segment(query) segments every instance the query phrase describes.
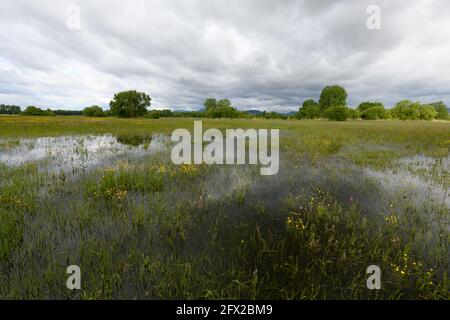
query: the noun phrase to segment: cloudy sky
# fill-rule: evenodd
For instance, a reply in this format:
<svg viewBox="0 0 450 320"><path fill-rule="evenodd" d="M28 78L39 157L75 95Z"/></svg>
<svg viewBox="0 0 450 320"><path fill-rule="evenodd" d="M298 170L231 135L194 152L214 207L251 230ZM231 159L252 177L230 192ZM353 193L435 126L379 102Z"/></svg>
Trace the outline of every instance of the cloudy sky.
<svg viewBox="0 0 450 320"><path fill-rule="evenodd" d="M152 108L199 109L205 97L230 98L239 109L255 109L277 111L295 110L305 98L318 98L322 87L337 83L347 88L349 105L354 106L365 100L381 101L388 106L404 98L426 102L440 100L450 103L450 0L390 0L382 1L348 0L344 1L320 0L230 0L107 0L66 1L62 0L0 0L0 103L71 109L80 109L93 103L106 107L115 92L131 89L147 92L153 97ZM381 30L371 30L367 28L368 5L377 5L381 10Z"/></svg>

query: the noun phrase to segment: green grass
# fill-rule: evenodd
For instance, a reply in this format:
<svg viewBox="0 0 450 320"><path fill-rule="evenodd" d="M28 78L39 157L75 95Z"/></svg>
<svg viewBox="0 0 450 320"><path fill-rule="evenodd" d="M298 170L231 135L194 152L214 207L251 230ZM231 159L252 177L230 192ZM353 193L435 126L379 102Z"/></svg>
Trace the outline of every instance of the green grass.
<svg viewBox="0 0 450 320"><path fill-rule="evenodd" d="M409 173L433 184L433 188L449 191L448 173L443 161L449 156L450 122L352 121L341 123L322 121L246 120L203 119L203 128L280 128L281 164L279 175L263 178L255 166L174 166L166 151L144 159L124 159L70 179L67 174L47 171L45 163L37 162L10 168L0 163L0 298L63 299L99 299L122 298L164 299L449 299L449 211L445 203L428 199L416 203L419 187L407 184L392 192L387 185L366 176L366 168L382 174ZM133 145L145 140L153 133L170 133L177 128L193 128L193 119L130 119L70 117L28 117L0 116L0 153L13 149L24 138L67 135L112 134ZM71 264L80 265L82 273L82 291L71 291L66 288L66 267ZM366 288L366 268L374 263L382 269L382 290L372 292ZM422 169L402 165L399 160L419 154L436 160L435 165Z"/></svg>

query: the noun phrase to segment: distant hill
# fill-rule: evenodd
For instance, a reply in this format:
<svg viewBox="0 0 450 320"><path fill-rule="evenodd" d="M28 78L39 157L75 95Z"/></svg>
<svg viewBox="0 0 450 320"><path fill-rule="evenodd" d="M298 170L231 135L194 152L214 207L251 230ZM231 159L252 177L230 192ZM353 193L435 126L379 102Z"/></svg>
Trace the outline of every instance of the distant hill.
<svg viewBox="0 0 450 320"><path fill-rule="evenodd" d="M244 112L248 113L249 114L257 116L263 114L263 112L258 110L245 110Z"/></svg>

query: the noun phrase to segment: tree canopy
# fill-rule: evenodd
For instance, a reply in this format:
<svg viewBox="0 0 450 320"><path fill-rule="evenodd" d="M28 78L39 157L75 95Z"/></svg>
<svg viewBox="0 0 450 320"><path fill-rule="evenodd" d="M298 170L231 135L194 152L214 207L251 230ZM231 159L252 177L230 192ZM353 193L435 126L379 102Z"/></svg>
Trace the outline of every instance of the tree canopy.
<svg viewBox="0 0 450 320"><path fill-rule="evenodd" d="M336 85L332 86L327 86L322 90L319 101L319 105L322 112L323 112L327 109L334 106L346 106L347 93L345 89L343 87Z"/></svg>
<svg viewBox="0 0 450 320"><path fill-rule="evenodd" d="M443 120L448 120L449 118L449 113L446 105L441 101L437 102L431 103L429 104L434 107L437 113L435 117L436 119Z"/></svg>
<svg viewBox="0 0 450 320"><path fill-rule="evenodd" d="M105 117L105 114L102 108L96 105L92 105L94 106L87 107L83 110L83 114L86 116L91 117Z"/></svg>
<svg viewBox="0 0 450 320"><path fill-rule="evenodd" d="M214 109L218 107L217 100L214 98L207 98L204 103L205 111L207 112Z"/></svg>
<svg viewBox="0 0 450 320"><path fill-rule="evenodd" d="M112 115L125 118L138 117L144 116L147 112L147 108L151 105L151 97L145 93L135 91L134 89L129 91L125 91L115 94L113 99L110 103L110 111Z"/></svg>
<svg viewBox="0 0 450 320"><path fill-rule="evenodd" d="M207 98L204 103L206 117L215 118L238 118L238 113L237 109L233 107L231 101L228 99L222 99L217 101L215 98Z"/></svg>

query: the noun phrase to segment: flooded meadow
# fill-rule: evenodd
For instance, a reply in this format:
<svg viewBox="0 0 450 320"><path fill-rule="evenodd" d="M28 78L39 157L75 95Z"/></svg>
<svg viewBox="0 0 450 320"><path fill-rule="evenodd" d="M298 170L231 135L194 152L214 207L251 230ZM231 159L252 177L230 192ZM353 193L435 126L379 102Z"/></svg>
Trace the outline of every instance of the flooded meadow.
<svg viewBox="0 0 450 320"><path fill-rule="evenodd" d="M333 124L265 122L257 125L280 126L280 170L275 176L261 176L256 165L174 165L170 158L172 143L166 130L130 130L126 132L82 133L44 136L0 136L0 298L59 298L82 299L135 298L152 299L171 298L204 299L223 298L246 299L376 299L449 298L450 180L449 125L439 127L438 131L423 135L429 127L405 127L400 123L390 124L389 130L398 135L390 139L377 137L383 132L355 123L356 128L332 128ZM80 265L83 277L83 290L72 292L65 288L67 264ZM373 264L381 266L383 290L371 291L366 288L366 267ZM245 121L226 125L247 127L253 124Z"/></svg>

